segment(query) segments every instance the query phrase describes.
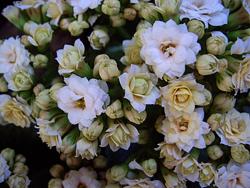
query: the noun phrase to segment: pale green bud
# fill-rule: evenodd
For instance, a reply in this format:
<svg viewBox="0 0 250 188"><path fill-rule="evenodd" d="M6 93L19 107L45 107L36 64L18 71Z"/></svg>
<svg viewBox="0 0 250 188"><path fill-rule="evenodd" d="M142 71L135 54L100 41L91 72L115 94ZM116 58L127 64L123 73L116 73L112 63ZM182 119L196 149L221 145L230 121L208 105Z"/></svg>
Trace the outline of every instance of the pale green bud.
<svg viewBox="0 0 250 188"><path fill-rule="evenodd" d="M204 35L205 33L205 27L203 23L203 22L193 19L195 20L192 20L188 21L187 25L188 27L188 31L193 33L197 35L200 40Z"/></svg>
<svg viewBox="0 0 250 188"><path fill-rule="evenodd" d="M53 84L51 88L49 90L49 94L52 100L53 99L55 101L57 101L57 91L64 86L64 84L60 82Z"/></svg>
<svg viewBox="0 0 250 188"><path fill-rule="evenodd" d="M219 59L215 56L211 54L205 54L198 57L196 63L196 68L198 71L200 75L209 75L214 74L214 73L223 71L227 68L228 64L228 63L226 59Z"/></svg>
<svg viewBox="0 0 250 188"><path fill-rule="evenodd" d="M56 103L53 100L49 95L49 89L44 89L46 90L42 90L36 97L35 101L37 106L43 110L48 110L54 107L56 107Z"/></svg>
<svg viewBox="0 0 250 188"><path fill-rule="evenodd" d="M156 6L157 6L161 9L162 9L163 12L161 13L168 15L166 16L170 16L173 15L178 14L179 7L181 2L181 0L155 0L155 2Z"/></svg>
<svg viewBox="0 0 250 188"><path fill-rule="evenodd" d="M52 177L55 178L63 178L64 174L65 174L64 167L63 166L59 164L56 164L52 166L49 171Z"/></svg>
<svg viewBox="0 0 250 188"><path fill-rule="evenodd" d="M84 29L88 28L89 26L89 24L85 21L78 21L74 20L76 21L71 22L68 27L68 30L72 36L78 36L83 33Z"/></svg>
<svg viewBox="0 0 250 188"><path fill-rule="evenodd" d="M80 157L71 156L73 157L68 157L66 158L66 162L67 166L71 169L77 169L81 166L82 160Z"/></svg>
<svg viewBox="0 0 250 188"><path fill-rule="evenodd" d="M62 188L63 187L62 180L57 178L55 178L51 179L48 183L48 188Z"/></svg>
<svg viewBox="0 0 250 188"><path fill-rule="evenodd" d="M224 54L227 44L227 42L226 42L224 37L220 36L212 36L208 38L206 42L206 45L208 53L215 55L220 55Z"/></svg>
<svg viewBox="0 0 250 188"><path fill-rule="evenodd" d="M120 118L124 116L124 113L122 108L122 104L120 100L117 100L115 101L110 105L106 108L106 112L105 112L108 117L112 119L115 119Z"/></svg>
<svg viewBox="0 0 250 188"><path fill-rule="evenodd" d="M15 162L19 162L24 163L26 162L26 160L25 156L21 154L17 154L15 158Z"/></svg>
<svg viewBox="0 0 250 188"><path fill-rule="evenodd" d="M248 150L247 150L243 144L238 144L240 145L235 145L231 147L231 155L234 161L237 161L235 162L243 164L246 163L250 158L250 154Z"/></svg>
<svg viewBox="0 0 250 188"><path fill-rule="evenodd" d="M217 113L210 115L210 116L207 121L207 122L213 131L217 130L221 125L222 122L224 118L224 116L218 113Z"/></svg>
<svg viewBox="0 0 250 188"><path fill-rule="evenodd" d="M127 175L128 171L128 167L125 165L116 165L111 168L110 176L111 174L111 179L114 181L119 182L121 180Z"/></svg>
<svg viewBox="0 0 250 188"><path fill-rule="evenodd" d="M121 5L119 0L104 0L102 5L101 8L103 13L110 16L117 15L120 11Z"/></svg>
<svg viewBox="0 0 250 188"><path fill-rule="evenodd" d="M8 180L7 181L8 186L9 184L9 188L28 188L29 184L30 184L30 180L29 180L28 176L24 175L19 175L15 174L11 176L10 176Z"/></svg>
<svg viewBox="0 0 250 188"><path fill-rule="evenodd" d="M224 71L216 75L216 84L217 86L220 90L225 92L229 92L233 91L234 87L232 80L232 76L226 71Z"/></svg>
<svg viewBox="0 0 250 188"><path fill-rule="evenodd" d="M132 21L136 18L137 14L136 10L132 8L125 8L123 14L124 18L127 20Z"/></svg>
<svg viewBox="0 0 250 188"><path fill-rule="evenodd" d="M3 76L1 76L0 79L0 92L3 93L8 91L8 88L7 83Z"/></svg>
<svg viewBox="0 0 250 188"><path fill-rule="evenodd" d="M225 93L219 93L219 94L215 96L212 107L211 108L213 112L225 113L229 111L234 108L236 102L236 98L233 96L229 94Z"/></svg>
<svg viewBox="0 0 250 188"><path fill-rule="evenodd" d="M14 164L13 172L14 174L23 175L23 176L27 175L29 170L28 166L21 162L18 162Z"/></svg>
<svg viewBox="0 0 250 188"><path fill-rule="evenodd" d="M106 168L108 163L108 159L102 155L100 155L96 157L93 161L93 165L95 169L101 169Z"/></svg>
<svg viewBox="0 0 250 188"><path fill-rule="evenodd" d="M108 34L106 30L107 29L104 29L96 27L97 28L93 30L93 31L88 38L89 41L92 48L96 50L100 50L106 46L110 39Z"/></svg>
<svg viewBox="0 0 250 188"><path fill-rule="evenodd" d="M159 13L158 12L158 6L157 8L154 4L146 2L139 2L139 3L134 5L133 8L134 8L139 12L139 16L150 22L153 22L159 19L160 17Z"/></svg>
<svg viewBox="0 0 250 188"><path fill-rule="evenodd" d="M13 167L15 154L15 150L14 150L10 148L6 148L2 150L1 153L2 157L7 161L7 163L10 167L11 168Z"/></svg>
<svg viewBox="0 0 250 188"><path fill-rule="evenodd" d="M70 24L73 20L73 18L64 18L60 20L59 26L61 29L66 31L67 30L68 30Z"/></svg>
<svg viewBox="0 0 250 188"><path fill-rule="evenodd" d="M157 164L155 160L156 159L150 159L143 161L141 164L141 165L143 168L146 174L151 175L149 176L153 176L157 171Z"/></svg>
<svg viewBox="0 0 250 188"><path fill-rule="evenodd" d="M216 160L222 157L224 153L223 152L221 148L217 145L211 145L213 146L209 146L207 149L207 153L210 159L211 158L212 160Z"/></svg>
<svg viewBox="0 0 250 188"><path fill-rule="evenodd" d="M147 116L147 112L146 111L140 112L140 113L133 108L132 105L127 102L125 102L123 106L125 107L123 108L125 116L129 121L139 125L144 122Z"/></svg>
<svg viewBox="0 0 250 188"><path fill-rule="evenodd" d="M76 147L76 143L80 135L80 133L78 129L79 128L75 128L70 131L70 132L66 134L62 141L61 151L65 154L70 154L74 152Z"/></svg>
<svg viewBox="0 0 250 188"><path fill-rule="evenodd" d="M215 140L215 134L211 131L207 134L203 135L206 145L208 145L212 144Z"/></svg>
<svg viewBox="0 0 250 188"><path fill-rule="evenodd" d="M36 54L38 55L34 56L33 60L32 58L33 63L33 67L36 68L44 68L46 67L48 63L48 59L45 55L41 54Z"/></svg>
<svg viewBox="0 0 250 188"><path fill-rule="evenodd" d="M82 133L86 139L87 138L90 141L95 141L99 137L102 132L104 125L103 121L99 118L97 119L88 127L84 127L81 129Z"/></svg>
<svg viewBox="0 0 250 188"><path fill-rule="evenodd" d="M110 16L110 19L112 27L120 27L126 24L126 20L124 19L123 14L118 14L116 15Z"/></svg>

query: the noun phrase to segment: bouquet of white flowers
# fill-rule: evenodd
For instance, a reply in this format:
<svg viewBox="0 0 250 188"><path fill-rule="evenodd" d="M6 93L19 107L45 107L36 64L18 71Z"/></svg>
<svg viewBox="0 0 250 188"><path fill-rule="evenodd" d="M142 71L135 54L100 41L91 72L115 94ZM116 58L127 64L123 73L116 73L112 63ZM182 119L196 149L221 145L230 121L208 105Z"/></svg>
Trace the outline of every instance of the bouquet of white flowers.
<svg viewBox="0 0 250 188"><path fill-rule="evenodd" d="M48 184L49 188L104 188L177 188L192 187L196 184L201 187L236 188L248 188L250 183L250 118L249 114L250 96L250 2L246 0L32 0L20 0L5 8L2 14L21 31L21 35L2 39L0 45L0 121L1 125L13 124L22 128L35 127L39 138L51 148L55 148L71 169L66 175L62 166L55 166L51 171L53 178ZM6 179L6 169L0 179ZM0 156L0 167L5 165Z"/></svg>

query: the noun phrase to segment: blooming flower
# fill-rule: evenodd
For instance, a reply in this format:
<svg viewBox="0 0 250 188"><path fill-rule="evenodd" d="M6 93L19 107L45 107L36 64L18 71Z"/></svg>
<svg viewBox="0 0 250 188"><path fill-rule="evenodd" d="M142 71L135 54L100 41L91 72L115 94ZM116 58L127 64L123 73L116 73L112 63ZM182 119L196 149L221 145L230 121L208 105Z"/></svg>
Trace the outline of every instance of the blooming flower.
<svg viewBox="0 0 250 188"><path fill-rule="evenodd" d="M73 7L74 11L74 16L79 15L77 14L81 14L85 12L90 8L90 9L94 9L98 7L101 4L102 0L68 0L68 3Z"/></svg>
<svg viewBox="0 0 250 188"><path fill-rule="evenodd" d="M90 160L94 158L96 156L97 156L98 141L97 140L93 141L94 142L89 141L83 137L81 139L77 141L76 146L76 156L80 156L84 159Z"/></svg>
<svg viewBox="0 0 250 188"><path fill-rule="evenodd" d="M96 181L97 176L96 172L94 170L83 167L77 171L73 170L72 170L67 174L66 175L64 180L63 181L63 187L66 188L77 188L81 187L92 188L101 188L101 184L97 179Z"/></svg>
<svg viewBox="0 0 250 188"><path fill-rule="evenodd" d="M63 49L61 49L57 50L57 55L56 59L59 64L59 68L58 71L60 75L73 72L80 68L81 63L84 61L84 57L83 56L85 49L84 45L81 41L80 39L77 39L74 44L74 46L65 44Z"/></svg>
<svg viewBox="0 0 250 188"><path fill-rule="evenodd" d="M157 79L154 74L149 73L149 72L146 65L140 66L142 67L135 65L131 65L127 72L123 73L119 78L120 83L121 87L125 90L125 94L124 98L128 99L133 107L139 112L141 112L145 110L146 104L155 104L156 100L156 99L160 97L160 93L159 89L155 86L157 83Z"/></svg>
<svg viewBox="0 0 250 188"><path fill-rule="evenodd" d="M200 148L201 149L206 147L204 139L202 135L207 134L209 131L209 125L203 121L204 116L204 112L202 108L197 108L195 111L189 114L184 114L179 116L173 117L175 116L168 116L162 123L162 134L164 134L165 138L165 142L171 144L176 144L179 149L188 152L194 147Z"/></svg>
<svg viewBox="0 0 250 188"><path fill-rule="evenodd" d="M188 74L188 75L178 79L170 81L170 83L166 86L161 88L162 98L162 105L165 109L165 113L168 114L177 114L181 112L183 112L190 113L194 111L195 107L195 105L203 106L208 105L211 99L211 94L208 90L204 88L204 86L196 82L195 78L192 74Z"/></svg>
<svg viewBox="0 0 250 188"><path fill-rule="evenodd" d="M250 144L250 118L248 113L241 113L236 110L237 109L232 109L226 114L225 115L223 122L221 122L221 126L216 130L217 135L220 137L221 141L222 144L231 146L235 144Z"/></svg>
<svg viewBox="0 0 250 188"><path fill-rule="evenodd" d="M108 87L106 83L102 81L94 79L89 80L86 78L82 78L76 75L72 75L68 78L64 79L67 85L61 88L57 91L58 107L68 114L69 121L73 124L79 124L84 127L89 127L94 119L99 115L105 112L105 107L109 101L109 97L107 93Z"/></svg>
<svg viewBox="0 0 250 188"><path fill-rule="evenodd" d="M232 161L230 161L226 167L224 166L219 169L218 170L218 177L215 181L215 185L219 188L227 188L240 187L245 188L249 187L250 181L250 161L249 161L246 163L241 165Z"/></svg>
<svg viewBox="0 0 250 188"><path fill-rule="evenodd" d="M226 24L228 19L229 10L224 8L224 6L222 5L220 0L183 0L180 7L180 19L187 18L191 19L189 20L196 19L198 20L203 21L207 29L209 23L211 26L220 26Z"/></svg>
<svg viewBox="0 0 250 188"><path fill-rule="evenodd" d="M249 37L245 40L241 40L243 39L237 38L237 39L233 45L232 44L231 50L231 54L236 54L240 55L245 54L249 54L250 52L250 37Z"/></svg>
<svg viewBox="0 0 250 188"><path fill-rule="evenodd" d="M4 180L5 180L9 177L11 173L9 169L9 166L8 166L6 161L0 153L0 183L4 182Z"/></svg>
<svg viewBox="0 0 250 188"><path fill-rule="evenodd" d="M169 20L169 21L165 23L161 21L156 21L153 25L153 27L149 28L142 33L142 43L141 56L145 61L146 64L151 65L157 77L162 78L165 74L172 78L176 76L181 77L185 71L185 65L189 64L193 64L196 60L196 55L201 48L198 42L197 44L198 37L194 33L188 32L186 24L177 25L173 20Z"/></svg>
<svg viewBox="0 0 250 188"><path fill-rule="evenodd" d="M19 38L14 39L13 37L12 37L5 40L4 41L0 46L0 73L6 73L13 69L17 66L26 66L30 63L29 54L29 53L21 43Z"/></svg>
<svg viewBox="0 0 250 188"><path fill-rule="evenodd" d="M152 182L149 178L141 179L132 179L134 180L126 179L127 178L123 179L120 183L123 185L128 185L123 187L126 188L164 188L164 186L162 182L158 180L153 180Z"/></svg>

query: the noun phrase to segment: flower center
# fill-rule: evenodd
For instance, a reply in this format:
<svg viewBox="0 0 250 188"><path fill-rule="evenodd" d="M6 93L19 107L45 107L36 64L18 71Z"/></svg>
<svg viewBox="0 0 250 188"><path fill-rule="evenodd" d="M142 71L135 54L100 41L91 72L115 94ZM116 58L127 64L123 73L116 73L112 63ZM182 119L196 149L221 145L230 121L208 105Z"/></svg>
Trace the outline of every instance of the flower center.
<svg viewBox="0 0 250 188"><path fill-rule="evenodd" d="M177 88L174 92L174 101L178 103L185 103L189 100L191 93L192 92L188 89L190 88L184 87L180 88Z"/></svg>
<svg viewBox="0 0 250 188"><path fill-rule="evenodd" d="M245 131L246 127L245 121L243 120L233 119L232 121L231 119L232 131L234 134L239 134Z"/></svg>
<svg viewBox="0 0 250 188"><path fill-rule="evenodd" d="M183 118L182 118L180 122L178 123L178 127L179 131L186 131L188 129L189 121Z"/></svg>
<svg viewBox="0 0 250 188"><path fill-rule="evenodd" d="M74 106L77 108L85 109L86 106L84 98L82 98L80 99L76 101L75 100Z"/></svg>
<svg viewBox="0 0 250 188"><path fill-rule="evenodd" d="M170 41L165 41L161 43L160 48L160 49L163 53L165 55L168 57L173 56L176 50L175 51L176 45L174 44Z"/></svg>

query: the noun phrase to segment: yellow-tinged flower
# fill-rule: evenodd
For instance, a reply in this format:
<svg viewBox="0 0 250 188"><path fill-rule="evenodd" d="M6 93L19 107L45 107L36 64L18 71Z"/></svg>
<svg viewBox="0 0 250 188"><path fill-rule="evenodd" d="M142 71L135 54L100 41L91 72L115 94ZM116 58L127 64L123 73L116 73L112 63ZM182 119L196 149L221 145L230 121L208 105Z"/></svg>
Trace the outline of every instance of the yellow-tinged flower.
<svg viewBox="0 0 250 188"><path fill-rule="evenodd" d="M199 178L199 182L202 187L206 187L210 185L216 178L217 180L217 172L212 165L213 164L207 163L201 163L200 166Z"/></svg>
<svg viewBox="0 0 250 188"><path fill-rule="evenodd" d="M170 81L170 84L166 86L161 88L162 98L162 105L165 109L165 113L168 114L177 114L181 112L185 112L190 113L194 111L195 107L195 105L204 106L209 104L211 100L211 94L208 90L204 88L204 86L196 82L194 77L191 73L187 75L178 79Z"/></svg>
<svg viewBox="0 0 250 188"><path fill-rule="evenodd" d="M124 116L124 113L122 108L122 104L120 100L118 100L114 101L111 105L108 106L106 110L106 114L109 118L114 119L120 118Z"/></svg>
<svg viewBox="0 0 250 188"><path fill-rule="evenodd" d="M86 139L86 138L83 137L79 139L76 144L76 154L77 158L79 156L81 156L83 160L84 159L90 160L94 158L96 156L97 156L98 141L97 140L93 141L93 142Z"/></svg>
<svg viewBox="0 0 250 188"><path fill-rule="evenodd" d="M231 147L231 155L234 161L237 161L235 162L243 164L246 163L250 158L250 152L246 149L244 145L240 144L239 145L235 145Z"/></svg>
<svg viewBox="0 0 250 188"><path fill-rule="evenodd" d="M91 141L95 141L99 137L102 132L104 125L103 121L99 118L96 119L96 120L92 122L92 124L88 127L84 127L80 128L84 137L88 140Z"/></svg>

